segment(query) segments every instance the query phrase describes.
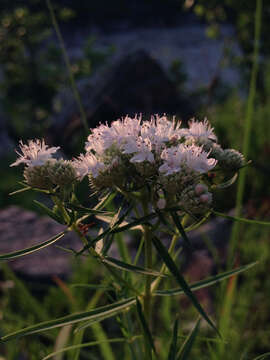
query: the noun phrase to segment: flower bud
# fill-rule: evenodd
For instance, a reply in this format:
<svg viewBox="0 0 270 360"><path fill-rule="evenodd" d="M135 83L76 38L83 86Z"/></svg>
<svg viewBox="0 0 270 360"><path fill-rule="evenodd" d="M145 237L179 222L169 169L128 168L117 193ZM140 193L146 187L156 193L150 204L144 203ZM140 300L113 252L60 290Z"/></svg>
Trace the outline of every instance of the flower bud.
<svg viewBox="0 0 270 360"><path fill-rule="evenodd" d="M74 168L71 163L71 162L61 159L52 163L51 162L51 166L48 167L48 175L50 179L51 182L55 185L64 186L73 183L76 179L77 177L76 172Z"/></svg>
<svg viewBox="0 0 270 360"><path fill-rule="evenodd" d="M26 181L29 186L41 189L49 189L53 187L53 183L51 181L49 177L49 169L55 160L48 160L44 165L40 165L28 167L25 168L24 173L24 177Z"/></svg>
<svg viewBox="0 0 270 360"><path fill-rule="evenodd" d="M223 167L230 170L237 170L242 167L245 163L245 161L244 157L241 153L236 150L232 149L225 149L219 163L221 167Z"/></svg>
<svg viewBox="0 0 270 360"><path fill-rule="evenodd" d="M195 193L196 195L200 195L208 191L208 189L206 185L204 184L200 184L202 183L198 184L195 187Z"/></svg>
<svg viewBox="0 0 270 360"><path fill-rule="evenodd" d="M179 205L186 211L196 214L200 214L205 212L212 201L212 195L208 190L207 186L203 184L197 184L196 186L192 185L185 188L182 193L181 196Z"/></svg>
<svg viewBox="0 0 270 360"><path fill-rule="evenodd" d="M200 202L203 204L210 204L212 201L212 194L208 192L204 194L202 194L199 198Z"/></svg>
<svg viewBox="0 0 270 360"><path fill-rule="evenodd" d="M166 200L164 198L160 198L157 202L157 207L160 209L164 209L166 205Z"/></svg>

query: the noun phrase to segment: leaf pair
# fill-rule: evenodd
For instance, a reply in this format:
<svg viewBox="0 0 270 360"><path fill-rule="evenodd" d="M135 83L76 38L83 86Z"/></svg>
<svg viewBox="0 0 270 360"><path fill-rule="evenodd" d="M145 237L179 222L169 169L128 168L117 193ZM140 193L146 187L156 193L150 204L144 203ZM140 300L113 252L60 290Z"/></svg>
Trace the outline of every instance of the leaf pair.
<svg viewBox="0 0 270 360"><path fill-rule="evenodd" d="M188 360L194 342L197 336L200 324L201 319L199 318L196 323L194 327L189 334L182 345L182 347L178 350L177 340L178 338L178 320L176 320L174 324L172 341L170 347L169 351L168 360Z"/></svg>

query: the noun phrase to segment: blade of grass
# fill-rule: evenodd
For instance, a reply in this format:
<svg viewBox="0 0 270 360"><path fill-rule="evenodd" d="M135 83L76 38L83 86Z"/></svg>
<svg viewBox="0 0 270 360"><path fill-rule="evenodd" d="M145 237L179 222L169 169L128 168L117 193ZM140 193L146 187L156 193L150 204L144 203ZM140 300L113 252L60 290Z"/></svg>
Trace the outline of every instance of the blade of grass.
<svg viewBox="0 0 270 360"><path fill-rule="evenodd" d="M135 298L130 298L119 301L113 304L106 305L89 311L69 315L56 319L42 322L14 332L10 334L1 337L0 342L4 342L24 336L41 332L58 327L62 326L92 319L96 318L100 318L104 319L105 314L107 318L114 316L119 312L137 303Z"/></svg>
<svg viewBox="0 0 270 360"><path fill-rule="evenodd" d="M236 221L237 222L242 222L254 225L270 226L270 222L261 221L257 220L254 220L243 218L236 216L230 216L216 211L212 211L212 213L218 216L232 220Z"/></svg>
<svg viewBox="0 0 270 360"><path fill-rule="evenodd" d="M191 358L189 356L192 349L192 347L197 336L200 324L201 319L199 318L196 323L196 324L186 339L182 346L177 355L177 360L187 360Z"/></svg>
<svg viewBox="0 0 270 360"><path fill-rule="evenodd" d="M188 248L188 249L192 249L192 246L188 238L182 225L176 212L171 211L171 215L174 222L177 228L183 239L185 244Z"/></svg>
<svg viewBox="0 0 270 360"><path fill-rule="evenodd" d="M149 360L152 358L151 352L151 348L153 350L156 355L156 351L153 339L150 330L143 312L142 307L140 302L137 297L136 302L138 316L143 330L143 332L145 337L149 345L149 356L150 356Z"/></svg>
<svg viewBox="0 0 270 360"><path fill-rule="evenodd" d="M228 271L225 272L200 281L193 284L189 285L191 290L194 291L207 287L211 286L217 283L236 275L245 271L251 268L258 263L256 262L250 264L242 266L236 269ZM159 296L170 296L186 294L182 288L178 288L176 289L155 291L152 295Z"/></svg>
<svg viewBox="0 0 270 360"><path fill-rule="evenodd" d="M168 356L168 360L176 360L177 350L177 345L178 327L178 319L176 319L174 324L172 340L170 347Z"/></svg>
<svg viewBox="0 0 270 360"><path fill-rule="evenodd" d="M180 273L175 263L172 258L169 254L166 248L157 237L153 237L152 241L159 255L160 255L167 267L174 276L177 281L185 293L189 298L194 306L197 310L207 322L216 332L219 336L219 332L214 324L205 312L204 310L198 301L196 297L192 292L186 281Z"/></svg>
<svg viewBox="0 0 270 360"><path fill-rule="evenodd" d="M48 355L41 359L43 360L47 360L61 353L63 353L72 350L90 347L99 345L103 343L115 343L124 342L127 340L124 338L114 338L116 339L111 339L96 341L89 342L81 344L76 345L72 345L62 349L49 354L50 355Z"/></svg>
<svg viewBox="0 0 270 360"><path fill-rule="evenodd" d="M59 41L64 60L67 70L70 81L71 86L75 100L77 103L81 117L82 124L87 135L88 135L89 131L89 128L87 122L87 118L84 110L83 107L80 96L73 74L69 58L67 53L62 35L58 24L52 4L51 0L46 0L47 6L49 10L50 15L52 22L54 28Z"/></svg>

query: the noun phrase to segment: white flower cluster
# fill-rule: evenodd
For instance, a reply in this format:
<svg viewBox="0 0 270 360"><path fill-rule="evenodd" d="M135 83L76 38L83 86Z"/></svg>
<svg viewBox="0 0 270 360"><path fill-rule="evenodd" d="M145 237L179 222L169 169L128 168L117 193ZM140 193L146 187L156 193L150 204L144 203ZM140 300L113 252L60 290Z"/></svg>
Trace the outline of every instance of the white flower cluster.
<svg viewBox="0 0 270 360"><path fill-rule="evenodd" d="M168 120L166 116L155 116L149 121L142 121L141 117L132 118L128 117L114 122L110 126L106 125L102 125L92 130L85 147L86 151L85 155L81 155L74 164L80 177L90 174L94 178L107 171L108 172L114 167L116 163L120 165L121 160L126 154L126 158L130 164L146 163L153 164L158 173L168 176L174 173L180 172L183 165L199 173L207 172L215 167L217 161L209 156L209 152L204 151L202 146L195 145L195 139L214 140L216 137L205 119L204 123L191 121L189 128L181 128L181 123L173 119L173 121Z"/></svg>
<svg viewBox="0 0 270 360"><path fill-rule="evenodd" d="M53 156L61 147L49 147L46 145L44 140L29 140L27 145L20 141L19 145L21 152L16 151L19 157L15 162L10 165L11 167L19 165L23 163L26 165L24 172L24 178L29 186L44 189L50 189L57 185L62 186L68 185L76 180L77 175L71 162L62 159L56 160Z"/></svg>
<svg viewBox="0 0 270 360"><path fill-rule="evenodd" d="M232 149L223 150L217 143L217 137L206 119L202 122L192 119L187 127L181 127L181 122L177 122L174 117L171 121L165 116L156 115L144 122L140 115L133 118L128 117L115 121L109 126L103 124L92 130L85 145L86 152L72 161L57 160L52 157L60 147L48 147L43 140L29 141L27 146L20 142L21 155L11 166L18 165L23 162L26 166L24 174L26 181L30 186L44 188L57 185L61 186L82 180L85 176L89 177L91 185L98 189L117 187L119 189L127 191L138 190L148 184L155 195L157 205L161 199L169 203L176 202L186 209L201 212L203 207L209 206L212 200L212 195L208 190L207 184L203 184L203 175L214 169L217 165L227 171L236 171L245 163L242 154ZM202 193L197 193L200 188L204 189Z"/></svg>

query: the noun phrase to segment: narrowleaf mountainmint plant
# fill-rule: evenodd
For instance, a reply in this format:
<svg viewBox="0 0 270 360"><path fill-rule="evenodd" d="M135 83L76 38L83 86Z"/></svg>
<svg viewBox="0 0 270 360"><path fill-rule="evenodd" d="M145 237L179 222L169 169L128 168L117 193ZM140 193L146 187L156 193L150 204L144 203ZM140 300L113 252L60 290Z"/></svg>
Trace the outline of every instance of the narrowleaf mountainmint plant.
<svg viewBox="0 0 270 360"><path fill-rule="evenodd" d="M117 300L88 312L78 313L32 326L2 337L3 341L49 329L88 320L100 321L118 314L122 327L123 335L135 352L139 352L140 359L151 359L156 354L155 337L159 336L152 328L152 315L155 296L170 296L182 293L186 295L202 317L217 331L213 322L206 313L180 272L174 258L174 247L187 245L190 251L190 244L186 231L202 223L213 209L214 191L230 185L236 179L235 173L246 164L243 155L234 149L222 149L212 128L206 119L202 122L191 120L188 127L184 127L174 117L171 121L165 116L156 115L144 121L140 115L133 118L128 117L92 129L85 145L85 153L70 161L55 157L59 147L48 147L43 140L29 140L27 144L20 143L19 157L11 166L24 165L25 188L18 191L33 189L48 194L56 205L51 209L40 203L37 204L50 216L66 226L66 230L46 242L31 248L0 256L1 261L24 255L50 245L62 237L66 231L75 231L83 242L82 248L76 255L89 255L109 272L110 285L114 292L108 298ZM141 241L134 259L127 262L126 257L116 259L109 256L110 247L116 234L120 234L130 230L142 231ZM86 207L80 203L76 196L76 188L86 176L89 180L89 193L85 197L90 205ZM158 290L160 283L166 283L167 277L163 275L168 269L180 288L172 290ZM246 269L244 267L216 276L217 282ZM124 310L132 324L127 332L121 315ZM173 238L168 249L160 239L165 235ZM131 273L128 283L118 270ZM121 237L121 248L128 252L125 237ZM123 200L114 203L113 199L116 194ZM138 266L136 262L144 260L144 267ZM132 341L127 333L132 330L134 338ZM144 345L141 344L141 330L144 335ZM182 349L174 359L181 359ZM209 286L216 280L212 277L209 281ZM155 248L159 258L154 255L153 248ZM133 315L136 306L137 318ZM168 349L168 353L172 354L173 348ZM144 256L140 253L144 247ZM161 258L163 266L159 266ZM183 242L178 241L182 237Z"/></svg>

